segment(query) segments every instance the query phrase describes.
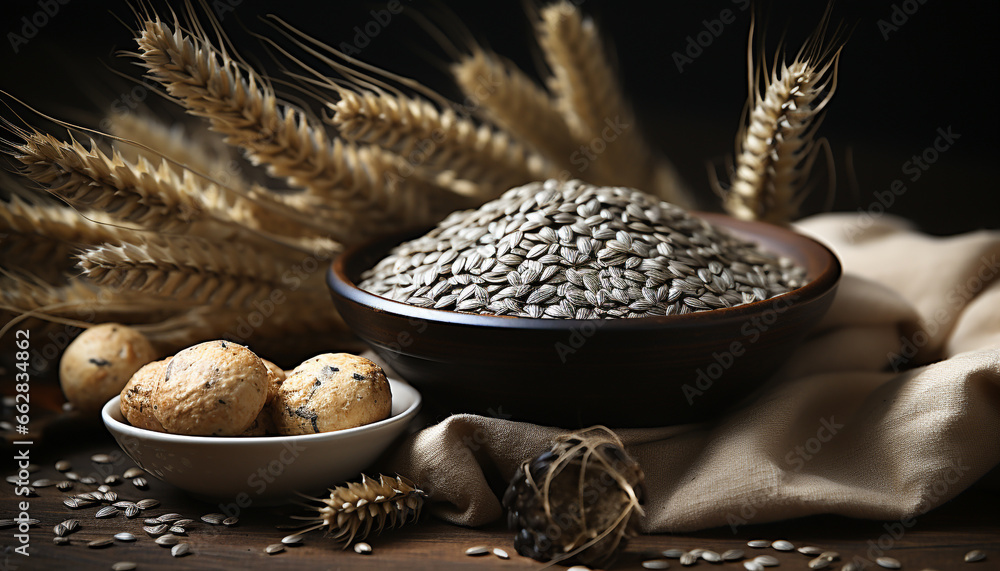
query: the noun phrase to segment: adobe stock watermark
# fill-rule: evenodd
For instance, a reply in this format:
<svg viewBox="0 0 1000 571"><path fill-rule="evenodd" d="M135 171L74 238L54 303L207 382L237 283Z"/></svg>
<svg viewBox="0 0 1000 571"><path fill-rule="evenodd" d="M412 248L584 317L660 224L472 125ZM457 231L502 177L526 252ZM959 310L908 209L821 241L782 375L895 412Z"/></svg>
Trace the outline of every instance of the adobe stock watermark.
<svg viewBox="0 0 1000 571"><path fill-rule="evenodd" d="M570 155L569 160L572 165L576 167L576 173L580 174L588 170L593 161L597 160L598 156L605 152L608 146L614 143L625 130L631 128L631 123L624 122L617 114L613 119L606 116L604 126L599 135L594 137L590 142L582 145ZM564 170L558 175L559 180L566 181L577 177L572 175L568 170Z"/></svg>
<svg viewBox="0 0 1000 571"><path fill-rule="evenodd" d="M748 346L752 345L758 341L762 335L775 325L781 314L785 313L798 299L798 295L789 293L771 299L768 307L760 315L756 315L748 319L741 326L740 330L741 338L731 342L728 347L720 351L712 351L712 362L707 365L696 370L694 382L682 385L681 390L689 405L693 405L696 398L701 396L712 387L715 381L722 377L724 373L735 365L740 357L744 355Z"/></svg>
<svg viewBox="0 0 1000 571"><path fill-rule="evenodd" d="M899 3L893 3L888 18L879 19L876 23L884 41L888 41L890 34L896 32L909 21L910 17L917 13L917 12L922 5L926 4L928 0L904 0Z"/></svg>
<svg viewBox="0 0 1000 571"><path fill-rule="evenodd" d="M920 321L917 330L908 336L900 336L900 348L898 353L893 351L887 353L886 358L893 371L898 373L914 359L920 350L927 345L940 328L950 321L953 314L959 311L974 297L992 282L1000 272L1000 262L995 254L988 257L985 255L980 258L980 264L975 273L964 281L950 288L945 294L944 298L950 308L940 307L930 316Z"/></svg>
<svg viewBox="0 0 1000 571"><path fill-rule="evenodd" d="M825 444L829 442L843 429L845 425L837 423L833 415L828 418L821 418L819 427L814 436L808 438L800 445L796 445L785 457L785 462L790 466L794 472L798 472L802 470L807 462L813 459L822 449Z"/></svg>
<svg viewBox="0 0 1000 571"><path fill-rule="evenodd" d="M671 57L679 73L683 73L685 67L704 54L707 49L722 35L728 25L736 21L737 13L728 8L724 8L719 13L717 18L709 20L702 20L702 25L704 29L693 35L689 35L685 38L686 42L684 48L673 52ZM736 5L738 12L745 12L750 5L750 0L731 0L732 4Z"/></svg>
<svg viewBox="0 0 1000 571"><path fill-rule="evenodd" d="M39 0L36 4L38 10L14 23L15 30L8 32L7 37L14 54L18 54L23 47L32 39L54 18L59 14L61 7L69 4L70 0Z"/></svg>
<svg viewBox="0 0 1000 571"><path fill-rule="evenodd" d="M283 444L283 449L272 459L247 476L246 483L247 488L239 491L234 495L232 502L223 502L218 504L219 512L229 517L239 517L243 510L251 507L256 499L265 493L269 486L281 478L288 466L292 465L307 449L295 441L289 441Z"/></svg>
<svg viewBox="0 0 1000 571"><path fill-rule="evenodd" d="M909 189L902 178L897 178L890 183L888 189L874 192L875 199L867 207L858 209L859 216L850 223L845 229L845 237L849 242L853 242L857 236L869 228L893 206L897 198L905 194ZM945 128L938 128L932 143L903 163L901 170L909 182L915 183L940 159L941 155L951 149L962 135L953 131L953 127L950 125Z"/></svg>
<svg viewBox="0 0 1000 571"><path fill-rule="evenodd" d="M350 56L357 56L390 24L394 16L400 14L404 9L401 0L389 0L383 8L370 10L370 19L363 24L354 26L354 35L351 42L343 41L337 46L339 51ZM408 3L412 0L404 0Z"/></svg>

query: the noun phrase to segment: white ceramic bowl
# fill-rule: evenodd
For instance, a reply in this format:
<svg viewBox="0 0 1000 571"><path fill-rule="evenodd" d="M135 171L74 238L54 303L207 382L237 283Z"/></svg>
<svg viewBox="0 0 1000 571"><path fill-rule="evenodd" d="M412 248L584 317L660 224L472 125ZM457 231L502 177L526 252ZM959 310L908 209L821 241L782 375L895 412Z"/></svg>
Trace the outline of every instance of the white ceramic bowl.
<svg viewBox="0 0 1000 571"><path fill-rule="evenodd" d="M408 384L389 379L392 396L391 416L385 420L360 427L325 433L291 436L243 437L209 437L167 434L134 427L125 421L120 408L120 396L113 397L101 410L104 423L124 452L150 475L179 488L200 499L245 507L280 504L293 499L295 492L318 493L360 475L403 431L421 407L420 393Z"/></svg>

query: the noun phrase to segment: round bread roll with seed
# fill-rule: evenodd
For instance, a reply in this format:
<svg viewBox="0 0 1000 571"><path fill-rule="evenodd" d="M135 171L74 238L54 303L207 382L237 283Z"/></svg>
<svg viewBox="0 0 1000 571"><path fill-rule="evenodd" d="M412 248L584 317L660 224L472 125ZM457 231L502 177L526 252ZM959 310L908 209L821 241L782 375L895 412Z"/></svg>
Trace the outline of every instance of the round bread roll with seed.
<svg viewBox="0 0 1000 571"><path fill-rule="evenodd" d="M368 359L345 353L319 355L304 362L294 369L281 385L277 398L272 405L274 423L279 434L286 435L308 434L333 431L360 426L388 418L391 410L391 390L385 375L380 367Z"/></svg>
<svg viewBox="0 0 1000 571"><path fill-rule="evenodd" d="M268 371L268 380L267 403L272 402L277 395L280 387L286 377L286 372L272 362L265 359L261 359Z"/></svg>
<svg viewBox="0 0 1000 571"><path fill-rule="evenodd" d="M152 395L165 371L167 364L173 357L169 357L165 359L149 363L140 368L131 378L122 391L120 408L123 414L130 424L136 427L161 432L165 432L163 427L153 414Z"/></svg>
<svg viewBox="0 0 1000 571"><path fill-rule="evenodd" d="M156 358L156 354L148 339L140 332L128 326L116 323L103 323L89 328L72 341L62 355L59 370L60 384L64 394L77 410L87 413L97 412L110 399L121 392L136 371Z"/></svg>
<svg viewBox="0 0 1000 571"><path fill-rule="evenodd" d="M245 347L228 341L217 340L198 344L178 352L168 364L152 396L153 414L167 432L178 434L216 436L239 435L249 428L263 409L268 391L268 369L259 357Z"/></svg>

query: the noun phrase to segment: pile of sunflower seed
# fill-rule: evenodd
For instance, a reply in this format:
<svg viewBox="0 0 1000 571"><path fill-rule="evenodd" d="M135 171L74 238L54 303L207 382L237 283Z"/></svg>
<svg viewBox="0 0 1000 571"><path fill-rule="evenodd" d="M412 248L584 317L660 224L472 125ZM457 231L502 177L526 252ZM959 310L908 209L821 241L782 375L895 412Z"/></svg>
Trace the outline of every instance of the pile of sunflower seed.
<svg viewBox="0 0 1000 571"><path fill-rule="evenodd" d="M415 306L480 314L566 319L627 318L681 314L736 306L773 297L804 285L806 271L788 259L764 252L755 245L737 238L671 204L634 189L592 186L576 180L565 182L551 180L519 186L475 210L454 212L426 235L395 247L388 256L362 275L362 290Z"/></svg>

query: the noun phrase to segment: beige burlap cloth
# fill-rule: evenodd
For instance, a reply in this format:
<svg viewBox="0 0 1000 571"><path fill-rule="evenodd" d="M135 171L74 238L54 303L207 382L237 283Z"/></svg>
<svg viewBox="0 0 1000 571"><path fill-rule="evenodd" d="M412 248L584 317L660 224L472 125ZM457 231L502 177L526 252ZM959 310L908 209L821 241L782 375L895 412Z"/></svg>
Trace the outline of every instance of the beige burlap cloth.
<svg viewBox="0 0 1000 571"><path fill-rule="evenodd" d="M1000 278L1000 233L983 231L941 239L918 233L896 218L824 214L801 222L799 231L815 236L837 252L846 271L832 309L794 356L746 406L712 423L617 431L646 473L645 532L663 532L751 524L822 513L886 520L916 517L957 495L1000 464ZM546 449L558 429L473 415L456 415L410 436L388 459L384 468L412 477L431 493L433 513L451 522L467 525L487 524L504 516L497 495L522 461Z"/></svg>

